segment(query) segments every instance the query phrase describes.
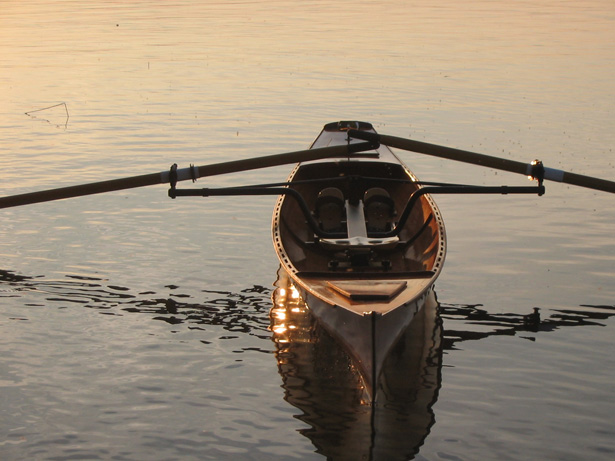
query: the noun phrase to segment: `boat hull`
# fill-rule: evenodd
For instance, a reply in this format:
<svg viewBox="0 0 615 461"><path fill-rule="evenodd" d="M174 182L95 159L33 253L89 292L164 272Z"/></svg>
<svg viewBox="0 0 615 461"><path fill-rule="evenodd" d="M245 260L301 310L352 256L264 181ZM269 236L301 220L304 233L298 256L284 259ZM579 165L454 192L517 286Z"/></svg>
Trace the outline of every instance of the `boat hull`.
<svg viewBox="0 0 615 461"><path fill-rule="evenodd" d="M306 299L310 310L326 330L341 343L352 358L363 380L364 389L369 400L374 399L379 378L382 370L382 366L392 348L410 324L416 315L423 308L426 298L431 294L432 290L430 286L422 294L384 314L372 311L367 311L360 315L336 305L331 305L319 297L312 295L308 290L299 290L303 299Z"/></svg>
<svg viewBox="0 0 615 461"><path fill-rule="evenodd" d="M316 320L296 290L287 273L280 270L272 298L271 327L285 400L301 411L295 416L310 427L300 430L327 459L361 459L380 460L411 459L419 450L435 421L433 410L441 383L441 328L435 296L430 295L391 351L384 363L378 389L378 395L373 405L368 405L359 378L345 349L338 346L338 340L322 327L322 322Z"/></svg>

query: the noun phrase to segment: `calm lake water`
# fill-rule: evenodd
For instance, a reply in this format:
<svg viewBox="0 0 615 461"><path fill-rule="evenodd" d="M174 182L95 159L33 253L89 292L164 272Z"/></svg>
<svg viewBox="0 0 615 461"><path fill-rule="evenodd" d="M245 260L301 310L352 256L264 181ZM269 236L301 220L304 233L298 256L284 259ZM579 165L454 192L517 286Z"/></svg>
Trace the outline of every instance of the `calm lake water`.
<svg viewBox="0 0 615 461"><path fill-rule="evenodd" d="M545 196L436 197L447 226L449 253L436 289L438 302L409 333L390 364L391 400L380 408L373 430L364 406L355 405L356 383L346 361L300 305L293 336L280 338L272 310L278 264L271 244L270 221L275 198L167 198L164 185L0 211L0 459L23 459L403 459L442 460L509 459L613 459L615 455L615 209L612 195L550 182ZM174 162L183 167L306 149L326 122L354 119L373 123L377 131L528 162L539 157L547 166L615 180L615 5L612 0L515 2L472 1L241 1L65 1L0 1L0 142L1 196L165 170ZM400 156L422 180L498 185L526 185L524 177L404 152ZM283 181L290 165L200 180L200 187ZM541 325L528 325L523 319L539 307Z"/></svg>

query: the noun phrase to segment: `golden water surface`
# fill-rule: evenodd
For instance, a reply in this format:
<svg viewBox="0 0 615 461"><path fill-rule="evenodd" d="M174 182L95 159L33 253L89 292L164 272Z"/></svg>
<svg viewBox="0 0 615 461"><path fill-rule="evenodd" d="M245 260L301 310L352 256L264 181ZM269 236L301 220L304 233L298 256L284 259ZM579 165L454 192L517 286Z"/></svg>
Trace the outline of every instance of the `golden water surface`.
<svg viewBox="0 0 615 461"><path fill-rule="evenodd" d="M305 149L326 122L357 119L373 123L377 131L528 162L538 157L549 167L615 180L615 5L612 0L566 1L287 1L0 1L0 196L166 170L175 162L182 167ZM311 428L327 438L326 423L285 402L268 325L267 305L277 268L269 231L274 198L168 199L164 185L0 211L0 323L2 407L0 418L0 459L91 457L126 459L319 459L327 455L309 440ZM425 459L613 459L613 310L615 303L615 209L612 195L550 182L545 196L436 197L447 227L449 252L436 291L444 309L444 346L434 419L417 454ZM423 180L496 185L526 185L526 178L411 153L399 155ZM196 186L253 184L284 180L291 165L199 181ZM535 308L558 323L536 332L497 333L508 317L521 319ZM190 314L167 313L167 298L221 312L190 327Z"/></svg>

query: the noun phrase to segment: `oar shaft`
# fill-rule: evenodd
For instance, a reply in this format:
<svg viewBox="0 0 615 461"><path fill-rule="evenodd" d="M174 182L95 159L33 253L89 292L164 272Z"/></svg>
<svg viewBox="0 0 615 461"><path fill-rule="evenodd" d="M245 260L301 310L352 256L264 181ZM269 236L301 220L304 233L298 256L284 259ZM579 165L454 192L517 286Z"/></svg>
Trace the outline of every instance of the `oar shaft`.
<svg viewBox="0 0 615 461"><path fill-rule="evenodd" d="M354 153L374 149L374 144L366 142L305 150L280 154L188 168L177 170L177 180L179 181L203 177L302 162L329 158L353 156ZM0 197L0 208L5 208L69 198L166 183L169 183L170 175L169 171L164 171L159 173L155 173L72 186L5 197ZM369 153L361 155L372 156Z"/></svg>
<svg viewBox="0 0 615 461"><path fill-rule="evenodd" d="M463 162L526 175L528 174L528 164L521 162L471 152L459 149L436 145L414 140L385 135L380 135L381 143L388 146L410 151Z"/></svg>
<svg viewBox="0 0 615 461"><path fill-rule="evenodd" d="M353 156L353 154L364 151L374 149L374 143L360 143L340 145L322 148L309 149L290 153L284 153L261 157L251 158L189 168L185 168L177 170L177 178L179 181L193 178L193 174L198 178L277 166L287 164L304 162L329 158ZM161 183L169 183L169 171L161 172ZM373 155L367 154L360 155L370 157Z"/></svg>
<svg viewBox="0 0 615 461"><path fill-rule="evenodd" d="M598 190L613 193L615 193L615 182L574 173L561 171L562 170L555 170L561 172L563 175L560 181L564 183ZM545 179L551 179L546 174L545 175ZM545 170L549 170L547 167Z"/></svg>
<svg viewBox="0 0 615 461"><path fill-rule="evenodd" d="M414 140L385 135L380 135L380 142L385 145L401 149L477 165L529 176L532 174L532 165L512 160L500 158L458 149L436 145ZM550 168L545 168L544 179L550 180L612 193L615 193L615 182Z"/></svg>
<svg viewBox="0 0 615 461"><path fill-rule="evenodd" d="M59 188L4 197L0 197L0 208L5 208L57 200L121 190L152 185L161 183L161 173L154 173L144 175L85 184Z"/></svg>

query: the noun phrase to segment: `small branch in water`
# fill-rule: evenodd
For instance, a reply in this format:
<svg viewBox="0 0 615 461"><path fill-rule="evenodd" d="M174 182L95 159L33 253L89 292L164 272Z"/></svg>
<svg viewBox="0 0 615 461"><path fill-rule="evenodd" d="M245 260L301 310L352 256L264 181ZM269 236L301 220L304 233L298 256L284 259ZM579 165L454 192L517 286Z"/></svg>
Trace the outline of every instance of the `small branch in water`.
<svg viewBox="0 0 615 461"><path fill-rule="evenodd" d="M68 122L70 116L68 111L67 104L63 102L51 106L39 109L26 112L25 111L25 115L36 118L36 116L31 114L51 109L60 106L64 106L66 114L66 120L63 128L67 128ZM43 119L49 123L51 123L48 119Z"/></svg>

